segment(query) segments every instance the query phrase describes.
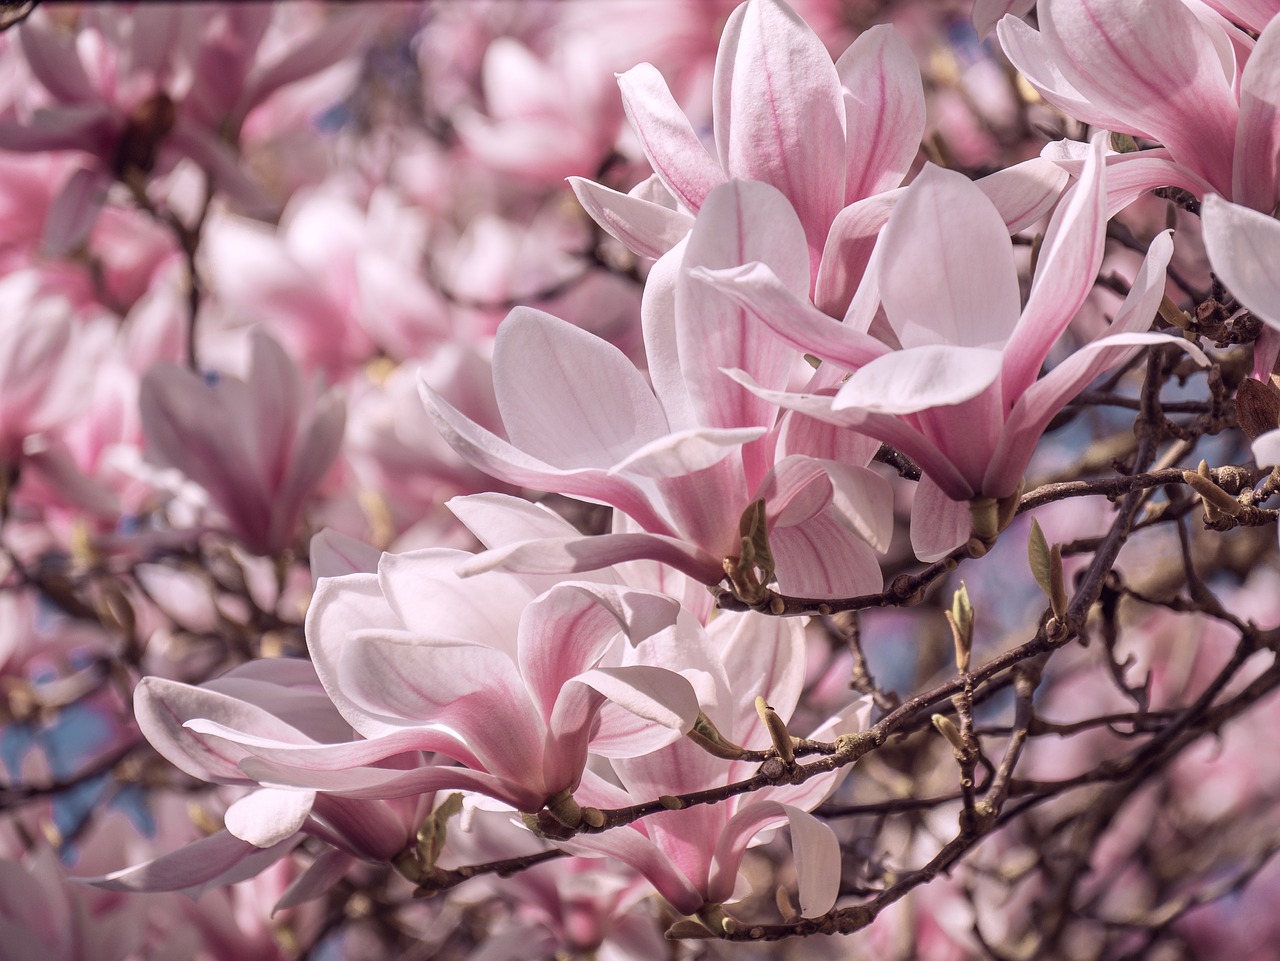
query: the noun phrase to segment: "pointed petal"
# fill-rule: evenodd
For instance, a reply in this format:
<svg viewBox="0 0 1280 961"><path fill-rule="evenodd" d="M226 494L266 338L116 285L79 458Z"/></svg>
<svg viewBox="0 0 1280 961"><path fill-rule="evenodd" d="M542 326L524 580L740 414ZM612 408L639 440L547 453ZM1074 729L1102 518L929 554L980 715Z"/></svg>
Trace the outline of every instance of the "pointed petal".
<svg viewBox="0 0 1280 961"><path fill-rule="evenodd" d="M82 167L76 170L64 185L51 206L46 221L42 239L42 249L54 257L68 256L85 242L107 198L107 193L112 181L110 174L103 169Z"/></svg>
<svg viewBox="0 0 1280 961"><path fill-rule="evenodd" d="M726 179L717 163L705 149L656 68L646 62L617 76L625 111L640 141L646 157L668 190L690 210L697 211L710 191Z"/></svg>
<svg viewBox="0 0 1280 961"><path fill-rule="evenodd" d="M581 177L569 177L568 181L583 208L599 226L638 256L658 259L687 235L695 219L686 213L615 191Z"/></svg>
<svg viewBox="0 0 1280 961"><path fill-rule="evenodd" d="M151 861L94 878L75 879L104 890L128 892L180 891L196 898L211 888L239 882L255 876L286 855L299 841L293 837L263 850L223 830Z"/></svg>
<svg viewBox="0 0 1280 961"><path fill-rule="evenodd" d="M918 150L925 128L925 101L919 67L909 46L892 26L883 23L864 31L840 57L836 65L844 93L848 143L844 203L847 205L898 186L908 173Z"/></svg>
<svg viewBox="0 0 1280 961"><path fill-rule="evenodd" d="M961 174L928 165L899 200L882 235L879 274L880 292L889 321L905 348L938 344L951 344L963 347L1002 347L1014 329L1022 309L1009 232L998 212L979 188Z"/></svg>
<svg viewBox="0 0 1280 961"><path fill-rule="evenodd" d="M874 337L845 325L818 310L804 298L798 296L786 287L767 265L755 262L738 267L715 270L698 268L690 272L690 277L699 282L709 285L760 321L788 345L850 370L856 369L887 352L888 348Z"/></svg>
<svg viewBox="0 0 1280 961"><path fill-rule="evenodd" d="M668 433L666 417L640 372L616 347L578 327L535 309L515 307L499 327L494 347L494 387L503 422L513 446L560 469L610 467L642 445Z"/></svg>
<svg viewBox="0 0 1280 961"><path fill-rule="evenodd" d="M1105 171L1103 156L1106 133L1098 133L1093 139L1088 159L1080 177L1055 211L1044 236L1028 301L1004 351L1002 382L1006 407L1010 407L1036 378L1046 357L1092 289L1101 263L1105 241L1106 211Z"/></svg>
<svg viewBox="0 0 1280 961"><path fill-rule="evenodd" d="M1280 222L1263 213L1230 203L1216 196L1209 196L1202 206L1202 216L1204 243L1213 269L1234 296L1262 320L1280 329L1280 248Z"/></svg>
<svg viewBox="0 0 1280 961"><path fill-rule="evenodd" d="M1035 4L1035 0L975 0L973 8L972 19L975 31L980 39L985 39L995 28L998 21L1007 14L1020 17L1027 13Z"/></svg>
<svg viewBox="0 0 1280 961"><path fill-rule="evenodd" d="M713 83L713 112L716 144L722 168L729 176L771 184L787 197L799 217L816 262L832 220L843 205L845 170L845 109L838 74L823 43L795 12L780 0L760 0L737 8L730 16L722 34Z"/></svg>
<svg viewBox="0 0 1280 961"><path fill-rule="evenodd" d="M767 431L766 426L718 430L697 428L673 433L657 439L643 446L612 468L610 473L651 478L667 478L696 473L714 466L738 451L743 446L763 436Z"/></svg>

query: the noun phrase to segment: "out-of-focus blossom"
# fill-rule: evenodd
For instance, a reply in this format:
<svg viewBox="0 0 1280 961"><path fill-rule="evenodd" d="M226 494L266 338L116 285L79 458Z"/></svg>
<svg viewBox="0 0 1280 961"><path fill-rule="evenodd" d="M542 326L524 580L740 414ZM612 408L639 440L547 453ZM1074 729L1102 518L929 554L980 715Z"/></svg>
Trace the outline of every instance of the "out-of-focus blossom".
<svg viewBox="0 0 1280 961"><path fill-rule="evenodd" d="M140 398L142 426L150 455L166 466L175 467L206 490L226 519L233 534L253 552L274 555L292 546L307 498L323 478L339 452L345 420L345 402L331 391L308 403L297 369L273 339L256 330L251 337L251 358L245 380L224 376L206 379L177 364L157 364L143 379Z"/></svg>

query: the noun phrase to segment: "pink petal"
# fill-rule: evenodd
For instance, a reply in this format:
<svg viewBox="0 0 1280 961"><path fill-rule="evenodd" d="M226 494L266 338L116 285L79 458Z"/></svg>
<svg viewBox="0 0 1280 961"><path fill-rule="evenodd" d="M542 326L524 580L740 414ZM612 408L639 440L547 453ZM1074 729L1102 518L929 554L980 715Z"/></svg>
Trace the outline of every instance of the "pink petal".
<svg viewBox="0 0 1280 961"><path fill-rule="evenodd" d="M771 547L776 561L779 590L791 595L822 598L850 597L878 592L883 586L882 573L877 556L859 535L850 531L829 505L821 512L801 525L775 528L771 535Z"/></svg>
<svg viewBox="0 0 1280 961"><path fill-rule="evenodd" d="M840 57L836 66L844 92L848 144L844 201L847 205L898 186L908 173L919 148L925 127L925 101L919 67L908 45L892 26L883 24L866 29Z"/></svg>
<svg viewBox="0 0 1280 961"><path fill-rule="evenodd" d="M41 247L53 257L67 256L85 242L105 202L112 178L104 169L82 168L76 170L64 185L51 206L45 225Z"/></svg>
<svg viewBox="0 0 1280 961"><path fill-rule="evenodd" d="M643 63L618 76L625 111L640 141L646 157L668 190L690 210L697 211L710 191L726 179L719 166L702 145L689 122L677 104L658 70L648 63Z"/></svg>
<svg viewBox="0 0 1280 961"><path fill-rule="evenodd" d="M1106 156L1107 215L1108 219L1151 190L1163 186L1181 187L1201 199L1213 190L1212 186L1200 176L1181 164L1174 162L1165 148L1154 148L1125 154L1114 154ZM1075 178L1082 173L1089 146L1073 141L1059 141L1046 146L1042 152L1042 159L1051 160Z"/></svg>
<svg viewBox="0 0 1280 961"><path fill-rule="evenodd" d="M250 843L259 848L268 848L297 834L310 814L315 795L312 791L261 788L234 802L226 811L225 820L227 830L234 836Z"/></svg>
<svg viewBox="0 0 1280 961"><path fill-rule="evenodd" d="M569 177L568 181L583 208L599 226L637 255L657 259L687 235L694 221L690 215L642 199L618 192L580 177Z"/></svg>
<svg viewBox="0 0 1280 961"><path fill-rule="evenodd" d="M648 443L617 464L609 473L659 479L691 474L711 468L737 452L745 445L764 436L768 428L761 426L718 430L698 428L672 433Z"/></svg>
<svg viewBox="0 0 1280 961"><path fill-rule="evenodd" d="M1181 2L1162 2L1154 8L1144 0L1052 0L1039 5L1039 17L1046 50L1089 101L1126 119L1146 135L1163 143L1179 161L1188 165L1223 192L1231 186L1230 156L1220 145L1234 143L1238 107L1211 29Z"/></svg>
<svg viewBox="0 0 1280 961"><path fill-rule="evenodd" d="M968 502L951 499L928 475L923 475L917 485L912 502L910 532L912 549L918 559L927 563L936 561L968 541L971 535L972 519Z"/></svg>
<svg viewBox="0 0 1280 961"><path fill-rule="evenodd" d="M149 862L93 878L75 879L104 890L130 892L180 891L197 898L211 888L240 882L257 875L289 853L299 840L292 837L264 850L237 838L223 830Z"/></svg>
<svg viewBox="0 0 1280 961"><path fill-rule="evenodd" d="M1105 133L1099 133L1093 138L1091 150L1083 172L1054 213L1044 236L1028 301L1004 351L1003 388L1006 407L1010 407L1036 378L1047 355L1093 288L1105 245L1106 198L1103 156Z"/></svg>
<svg viewBox="0 0 1280 961"><path fill-rule="evenodd" d="M927 165L899 201L882 235L879 274L881 296L889 321L905 348L937 344L951 344L963 347L1001 348L1012 332L1021 312L1020 294L1009 234L1001 216L979 188L961 174Z"/></svg>
<svg viewBox="0 0 1280 961"><path fill-rule="evenodd" d="M687 878L655 844L637 830L628 827L613 830L600 834L579 836L567 841L558 842L557 846L573 855L581 857L611 857L628 865L649 881L677 912L690 915L702 907L704 900Z"/></svg>
<svg viewBox="0 0 1280 961"><path fill-rule="evenodd" d="M246 83L246 91L239 113L240 121L254 107L263 102L279 89L325 70L354 53L363 45L368 34L377 21L368 11L351 10L329 17L320 28L285 48L287 52L273 61L256 68Z"/></svg>
<svg viewBox="0 0 1280 961"><path fill-rule="evenodd" d="M890 349L873 337L838 321L816 309L805 297L798 296L784 285L767 265L753 262L738 267L716 270L697 268L689 273L692 279L708 285L759 320L786 344L796 350L804 351L849 370L858 369Z"/></svg>
<svg viewBox="0 0 1280 961"><path fill-rule="evenodd" d="M1280 223L1266 214L1227 202L1216 196L1209 196L1201 207L1204 243L1213 269L1234 296L1262 320L1280 329L1280 272L1276 269L1280 260Z"/></svg>
<svg viewBox="0 0 1280 961"><path fill-rule="evenodd" d="M854 372L831 402L833 410L853 409L884 414L907 414L938 407L955 405L976 397L1000 378L1003 353L984 347L960 347L940 344L887 353Z"/></svg>
<svg viewBox="0 0 1280 961"><path fill-rule="evenodd" d="M788 198L804 227L815 266L831 223L843 204L845 171L845 111L839 76L822 42L795 12L779 0L757 0L732 12L721 37L713 84L713 112L716 144L722 168L729 176L772 184Z"/></svg>
<svg viewBox="0 0 1280 961"><path fill-rule="evenodd" d="M676 538L644 533L621 533L589 536L550 538L509 545L479 554L473 562L459 567L460 575L469 576L498 568L528 574L568 573L598 570L631 560L652 559L667 564L704 583L715 584L724 576L720 559Z"/></svg>
<svg viewBox="0 0 1280 961"><path fill-rule="evenodd" d="M985 39L995 28L997 23L1008 13L1021 18L1035 6L1035 0L974 0L972 19L975 30L980 39Z"/></svg>
<svg viewBox="0 0 1280 961"><path fill-rule="evenodd" d="M1016 233L1029 227L1046 215L1060 197L1069 180L1057 165L1040 156L1010 166L978 179L975 184L995 206L1010 233Z"/></svg>
<svg viewBox="0 0 1280 961"><path fill-rule="evenodd" d="M76 47L75 31L60 29L45 16L39 14L28 19L16 32L16 38L33 75L58 102L72 104L100 99L85 71Z"/></svg>
<svg viewBox="0 0 1280 961"><path fill-rule="evenodd" d="M699 424L711 427L728 428L771 426L777 414L770 405L726 381L718 372L721 367L736 367L749 371L764 386L781 387L787 382L793 358L738 305L700 284L681 279L676 285L676 334L681 368ZM798 296L807 296L810 281L809 260L801 227L787 199L767 184L733 181L714 190L706 199L689 238L683 262L685 269L735 267L756 260L768 265L786 288Z"/></svg>
<svg viewBox="0 0 1280 961"><path fill-rule="evenodd" d="M1280 201L1280 21L1278 16L1262 33L1244 68L1241 79L1239 120L1236 132L1233 186L1233 201L1264 212L1273 212Z"/></svg>
<svg viewBox="0 0 1280 961"><path fill-rule="evenodd" d="M309 550L309 561L314 585L323 577L332 577L355 573L375 573L383 551L331 528L324 528L311 539Z"/></svg>
<svg viewBox="0 0 1280 961"><path fill-rule="evenodd" d="M906 188L901 188L873 195L848 205L836 216L827 237L814 286L813 303L824 313L834 316L844 315L865 275L880 232Z"/></svg>
<svg viewBox="0 0 1280 961"><path fill-rule="evenodd" d="M306 869L302 874L295 878L272 908L273 914L308 902L324 895L337 883L356 862L354 858L342 851L335 849L328 849L318 856Z"/></svg>

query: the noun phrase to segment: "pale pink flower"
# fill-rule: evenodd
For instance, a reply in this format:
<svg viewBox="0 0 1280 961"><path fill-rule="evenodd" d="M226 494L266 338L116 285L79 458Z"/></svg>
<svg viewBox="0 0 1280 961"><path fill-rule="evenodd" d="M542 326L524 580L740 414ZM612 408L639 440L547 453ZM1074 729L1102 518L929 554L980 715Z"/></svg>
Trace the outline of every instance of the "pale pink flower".
<svg viewBox="0 0 1280 961"><path fill-rule="evenodd" d="M1105 243L1105 187L1101 137L1097 137L1081 180L1061 202L1049 224L1028 301L1022 306L1013 248L1002 216L982 191L962 175L928 166L899 200L880 239L871 267L843 325L794 296L762 265L698 274L741 305L748 306L787 342L853 373L832 396L789 395L752 386L761 396L824 420L854 428L907 452L925 471L912 514L912 541L920 557L935 558L967 540L969 529L967 510L955 502L1009 497L1017 491L1033 450L1048 421L1095 376L1133 354L1142 344L1175 340L1147 332L1163 294L1164 270L1173 248L1166 234L1156 238L1130 293L1108 331L1038 380L1044 360L1092 288ZM880 301L900 350L864 333ZM734 373L741 382L751 384L751 377ZM1200 351L1178 339L1197 357Z"/></svg>
<svg viewBox="0 0 1280 961"><path fill-rule="evenodd" d="M250 551L274 555L293 545L305 503L338 455L345 421L345 404L335 392L322 395L313 404L306 402L298 370L272 338L256 330L252 335L249 370L244 380L223 375L209 380L177 364L156 364L143 379L140 392L141 420L149 454L165 466L175 467L205 489L226 519L232 532Z"/></svg>
<svg viewBox="0 0 1280 961"><path fill-rule="evenodd" d="M711 192L691 236L657 263L646 286L644 330L652 384L613 346L548 315L517 307L500 327L494 347L494 384L507 439L471 423L424 382L423 397L440 433L471 463L512 483L610 504L645 531L520 545L478 561L528 571L590 570L641 557L661 560L710 585L724 578L724 560L742 554L740 520L751 504L761 498L780 585L813 596L844 596L878 590L881 576L872 549L887 546L891 493L884 479L863 468L876 446L815 429L727 381L719 369L738 366L778 390L787 385L798 356L783 349L741 309L688 277L694 267L726 267L757 259L773 264L795 297L807 297L809 272L803 229L781 194L767 184L733 181Z"/></svg>
<svg viewBox="0 0 1280 961"><path fill-rule="evenodd" d="M1158 141L1163 147L1109 157L1110 209L1114 212L1153 187L1179 186L1202 198L1214 191L1240 204L1269 213L1280 203L1280 27L1270 23L1256 42L1205 7L1176 0L1042 0L1038 6L1039 32L1015 17L1006 17L999 25L1000 43L1017 68L1051 104L1079 120L1116 132ZM1059 160L1074 173L1079 171L1080 151L1063 142L1046 148L1045 156Z"/></svg>

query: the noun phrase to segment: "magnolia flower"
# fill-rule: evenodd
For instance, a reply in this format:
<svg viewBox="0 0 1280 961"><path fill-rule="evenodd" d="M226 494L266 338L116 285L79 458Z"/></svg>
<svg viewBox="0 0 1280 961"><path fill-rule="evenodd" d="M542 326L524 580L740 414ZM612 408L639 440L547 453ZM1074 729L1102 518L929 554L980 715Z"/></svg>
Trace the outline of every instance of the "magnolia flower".
<svg viewBox="0 0 1280 961"><path fill-rule="evenodd" d="M688 731L698 713L698 698L690 682L673 671L635 662L636 652L652 636L677 629L678 602L650 592L583 582L563 582L540 596L517 576L497 573L460 581L454 569L471 556L457 551L431 550L402 555L383 555L377 572L322 579L311 602L307 623L308 645L321 683L342 717L364 740L319 738L261 710L160 681L145 682L156 706L145 708L144 733L173 752L196 756L219 777L279 785L286 797L261 801L262 808L293 800L283 814L297 818L305 805L298 796L405 797L441 789L475 790L532 813L550 802L556 812L575 811L571 796L582 776L588 749L608 755L653 750ZM441 763L422 765L417 752L436 752ZM619 651L620 633L631 641Z"/></svg>
<svg viewBox="0 0 1280 961"><path fill-rule="evenodd" d="M646 877L676 910L687 915L707 911L733 898L741 861L752 839L763 830L789 823L800 882L800 905L805 917L822 914L834 904L840 877L840 849L830 828L806 813L823 800L847 773L847 768L810 778L801 784L782 784L710 804L659 812L627 827L577 837L558 845L572 853L587 856L610 856L627 864ZM797 621L750 614L723 614L706 627L713 658L701 665L715 683L715 700L704 711L724 739L751 750L769 749L773 743L756 704L761 697L782 721L789 719L804 686L805 652L803 625ZM659 797L713 789L754 775L759 764L719 759L687 739L648 755L616 759L612 765L626 793L598 784L599 803L617 807ZM826 740L865 727L871 704L864 699L849 707L812 736Z"/></svg>
<svg viewBox="0 0 1280 961"><path fill-rule="evenodd" d="M225 516L234 535L252 552L276 555L293 544L305 501L322 479L339 452L345 420L345 404L336 393L323 394L309 411L305 408L299 372L275 341L257 330L251 335L251 357L246 380L223 376L211 381L178 364L156 364L143 379L140 394L142 428L150 455L165 466L177 468L202 487Z"/></svg>
<svg viewBox="0 0 1280 961"><path fill-rule="evenodd" d="M784 195L799 217L810 256L812 296L820 308L835 313L846 308L879 232L915 159L925 127L925 104L919 68L909 47L892 26L881 25L865 30L834 64L818 36L781 0L750 0L738 7L726 23L716 60L713 95L714 156L703 145L655 67L643 63L618 77L626 110L656 177L625 195L577 177L570 180L583 207L606 230L641 256L660 257L690 231L695 216L716 187L734 178L768 183ZM1065 176L1039 157L984 179L983 184L1014 230L1027 226L1045 213L1065 184Z"/></svg>
<svg viewBox="0 0 1280 961"><path fill-rule="evenodd" d="M1037 8L1040 32L1015 17L1004 17L997 31L1008 58L1050 103L1079 120L1113 131L1160 142L1164 146L1119 155L1109 160L1113 212L1154 187L1179 186L1202 198L1212 191L1269 214L1280 202L1280 28L1272 22L1254 44L1249 37L1205 8L1178 0L1041 0ZM1046 147L1045 156L1059 159L1075 174L1083 157L1068 143Z"/></svg>
<svg viewBox="0 0 1280 961"><path fill-rule="evenodd" d="M736 302L750 308L784 340L853 373L832 395L789 394L761 389L742 371L732 375L764 397L826 421L848 426L893 445L915 459L924 472L912 513L912 541L919 557L933 560L968 540L970 529L967 501L999 501L1016 495L1035 444L1053 416L1098 374L1128 358L1141 344L1173 341L1164 335L1146 333L1163 294L1164 270L1173 249L1167 234L1157 237L1107 335L1087 345L1044 377L1037 379L1046 356L1090 292L1102 257L1106 225L1103 138L1096 136L1085 171L1050 219L1027 303L1022 305L1012 243L1001 215L980 189L960 174L930 166L908 187L885 228L863 285L843 325L790 294L762 264L697 274ZM864 332L879 302L901 349L895 349ZM1178 341L1202 360L1204 355L1184 341ZM993 529L978 532L983 539L995 536Z"/></svg>
<svg viewBox="0 0 1280 961"><path fill-rule="evenodd" d="M529 309L514 309L499 329L494 348L494 386L507 440L464 417L424 381L423 398L437 428L475 466L511 482L612 505L643 530L511 547L476 563L534 572L590 570L641 557L660 560L708 584L717 584L735 564L747 565L743 540L767 537L780 585L789 592L834 598L878 590L882 580L872 549L887 547L892 493L883 479L863 467L877 445L821 434L723 378L720 367L742 367L777 390L787 385L796 359L736 306L689 278L694 267L726 267L757 259L770 263L795 297L807 297L808 271L802 227L783 196L765 184L734 181L712 191L689 238L660 260L648 279L644 309L645 338L652 385L614 346L555 318ZM771 563L761 565L763 583L775 574Z"/></svg>

